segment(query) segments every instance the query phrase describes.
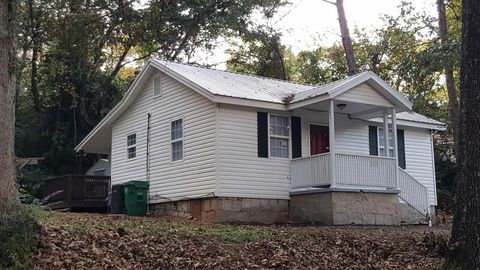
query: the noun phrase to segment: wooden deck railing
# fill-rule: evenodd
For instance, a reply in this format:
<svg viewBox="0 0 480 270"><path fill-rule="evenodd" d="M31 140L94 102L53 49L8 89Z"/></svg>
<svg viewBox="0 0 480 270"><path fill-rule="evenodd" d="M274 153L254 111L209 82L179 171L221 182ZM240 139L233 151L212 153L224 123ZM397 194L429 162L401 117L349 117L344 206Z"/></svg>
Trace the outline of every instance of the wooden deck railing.
<svg viewBox="0 0 480 270"><path fill-rule="evenodd" d="M110 183L110 176L96 176L74 175L65 175L59 177L48 179L43 184L43 193L46 202L52 209L75 208L107 208L108 191Z"/></svg>

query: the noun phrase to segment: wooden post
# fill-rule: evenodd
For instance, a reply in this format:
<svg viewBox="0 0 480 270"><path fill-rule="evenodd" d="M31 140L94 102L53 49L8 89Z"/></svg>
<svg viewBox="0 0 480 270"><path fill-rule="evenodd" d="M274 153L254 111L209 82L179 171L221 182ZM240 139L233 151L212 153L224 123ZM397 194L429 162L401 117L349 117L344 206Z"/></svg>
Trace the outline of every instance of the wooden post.
<svg viewBox="0 0 480 270"><path fill-rule="evenodd" d="M329 139L330 161L330 165L329 170L330 168L331 187L335 187L336 181L336 166L335 162L336 158L335 153L336 153L335 144L335 132L334 117L335 101L331 98L329 105Z"/></svg>
<svg viewBox="0 0 480 270"><path fill-rule="evenodd" d="M397 129L396 110L395 108L392 108L392 124L393 140L393 144L395 163L395 185L397 190L399 189L398 182L399 175L398 170L399 170L398 153L398 148Z"/></svg>
<svg viewBox="0 0 480 270"><path fill-rule="evenodd" d="M384 143L385 151L386 155L384 156L389 157L389 131L388 114L388 109L384 111L384 131L385 145Z"/></svg>

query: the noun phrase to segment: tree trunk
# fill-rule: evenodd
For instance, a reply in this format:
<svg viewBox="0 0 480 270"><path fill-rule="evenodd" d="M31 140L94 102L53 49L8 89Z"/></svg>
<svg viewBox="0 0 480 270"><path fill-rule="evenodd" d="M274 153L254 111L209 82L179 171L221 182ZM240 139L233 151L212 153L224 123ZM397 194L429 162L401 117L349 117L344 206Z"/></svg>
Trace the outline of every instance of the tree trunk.
<svg viewBox="0 0 480 270"><path fill-rule="evenodd" d="M480 0L463 0L462 13L462 42L460 84L460 118L458 146L458 182L456 198L463 197L462 203L456 205L452 231L452 237L450 241L450 251L447 262L452 266L460 267L462 269L480 269L480 151L480 134L477 129L480 118L480 33Z"/></svg>
<svg viewBox="0 0 480 270"><path fill-rule="evenodd" d="M447 66L445 69L446 84L449 102L448 102L452 127L452 130L454 138L454 144L455 154L458 150L458 133L459 113L459 109L457 93L455 88L455 84L452 67ZM448 45L448 30L444 0L437 0L437 5L439 28L439 34L440 40L442 45Z"/></svg>
<svg viewBox="0 0 480 270"><path fill-rule="evenodd" d="M347 73L349 75L353 75L357 73L357 69L355 57L352 44L352 41L350 37L349 30L346 18L343 4L343 0L337 0L336 5L338 13L340 29L341 31L342 42L345 52L347 63L348 68Z"/></svg>
<svg viewBox="0 0 480 270"><path fill-rule="evenodd" d="M15 94L16 90L15 65L15 55L13 39L13 12L14 0L0 0L0 217L5 215L17 204L16 187L16 173L14 148L15 116Z"/></svg>

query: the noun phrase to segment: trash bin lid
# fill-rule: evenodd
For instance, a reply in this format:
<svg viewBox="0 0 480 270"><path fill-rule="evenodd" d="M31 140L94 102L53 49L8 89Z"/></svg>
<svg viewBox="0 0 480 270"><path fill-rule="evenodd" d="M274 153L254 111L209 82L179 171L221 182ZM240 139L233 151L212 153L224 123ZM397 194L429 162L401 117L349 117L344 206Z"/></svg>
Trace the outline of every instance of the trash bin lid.
<svg viewBox="0 0 480 270"><path fill-rule="evenodd" d="M145 181L130 181L125 183L122 185L127 186L132 186L136 188L143 188L148 189L149 187L149 182Z"/></svg>

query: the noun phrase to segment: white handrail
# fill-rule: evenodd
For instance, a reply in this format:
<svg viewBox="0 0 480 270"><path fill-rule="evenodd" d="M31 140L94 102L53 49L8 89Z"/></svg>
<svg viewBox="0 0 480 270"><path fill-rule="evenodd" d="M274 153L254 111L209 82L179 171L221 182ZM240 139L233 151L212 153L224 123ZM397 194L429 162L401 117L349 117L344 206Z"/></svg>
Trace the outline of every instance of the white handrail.
<svg viewBox="0 0 480 270"><path fill-rule="evenodd" d="M401 168L398 168L398 174L399 176L398 181L400 192L399 196L405 202L425 216L429 214L429 210L428 189L409 174Z"/></svg>

